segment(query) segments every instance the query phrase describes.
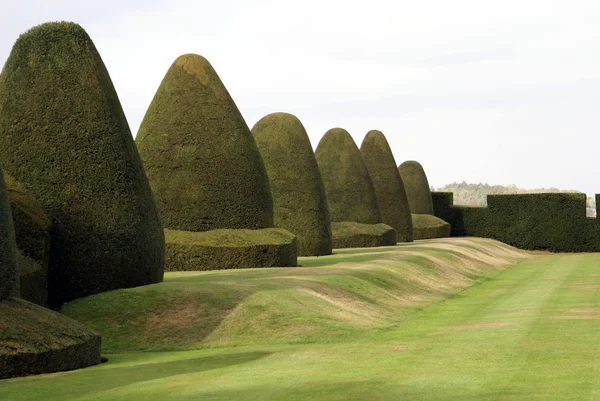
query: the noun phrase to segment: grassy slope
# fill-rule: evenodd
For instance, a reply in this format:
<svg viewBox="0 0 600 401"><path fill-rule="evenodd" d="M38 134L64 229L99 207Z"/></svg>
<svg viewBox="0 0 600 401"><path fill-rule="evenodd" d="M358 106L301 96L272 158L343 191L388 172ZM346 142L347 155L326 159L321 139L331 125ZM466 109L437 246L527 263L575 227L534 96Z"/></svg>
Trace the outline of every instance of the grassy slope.
<svg viewBox="0 0 600 401"><path fill-rule="evenodd" d="M525 260L505 272L488 270L488 280L457 294L449 301L437 303L419 312L399 317L393 314L382 319L388 324L368 324L359 338L330 338L328 343L295 344L270 342L267 332L261 337L230 336L225 342L255 343L251 345L173 352L152 352L109 355L110 363L80 371L3 381L0 395L3 400L57 399L102 400L124 399L131 400L278 400L366 400L568 400L599 399L600 385L597 380L600 369L600 276L597 267L600 263L600 254L540 255ZM355 267L373 263L362 251L348 251L347 258L364 258ZM258 281L270 282L277 271L256 271ZM335 269L324 257L314 263L324 265L315 271ZM234 310L207 340L236 314ZM213 288L223 285L213 276ZM244 302L264 291L255 291ZM342 270L356 270L345 263ZM420 254L428 254L432 251L416 250ZM170 278L164 286L175 285ZM478 246L464 242L463 247Z"/></svg>

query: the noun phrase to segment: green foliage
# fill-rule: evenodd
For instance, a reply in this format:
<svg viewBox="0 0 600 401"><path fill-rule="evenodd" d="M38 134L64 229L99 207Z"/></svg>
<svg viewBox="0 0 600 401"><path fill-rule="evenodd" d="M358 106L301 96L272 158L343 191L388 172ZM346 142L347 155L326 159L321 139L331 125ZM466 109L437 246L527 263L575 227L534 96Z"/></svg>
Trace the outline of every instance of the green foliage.
<svg viewBox="0 0 600 401"><path fill-rule="evenodd" d="M360 150L374 187L382 217L382 221L396 230L398 242L409 242L413 240L411 212L403 182L398 170L393 154L385 137L380 131L374 130L368 132L363 141Z"/></svg>
<svg viewBox="0 0 600 401"><path fill-rule="evenodd" d="M0 170L0 302L12 297L19 297L19 272L16 257L16 244L14 228L10 205L2 171Z"/></svg>
<svg viewBox="0 0 600 401"><path fill-rule="evenodd" d="M307 134L302 124L295 116L285 113L273 113L264 117L253 126L252 131L266 168L273 200L274 226L284 228L297 236L298 246L298 255L309 256L332 254L332 238L329 211L325 191L317 163Z"/></svg>
<svg viewBox="0 0 600 401"><path fill-rule="evenodd" d="M374 224L381 223L381 216L375 191L368 171L361 154L350 134L346 130L339 128L333 128L326 132L319 143L315 153L318 164L325 188L332 222L356 222L364 224Z"/></svg>
<svg viewBox="0 0 600 401"><path fill-rule="evenodd" d="M382 223L374 224L365 224L353 222L332 222L333 242L333 247L337 249L346 248L360 248L367 247L390 246L394 245L398 242L396 232L392 227Z"/></svg>
<svg viewBox="0 0 600 401"><path fill-rule="evenodd" d="M79 25L67 22L42 24L21 35L15 44L0 76L0 158L6 171L14 177L32 197L38 200L52 221L52 241L49 265L49 303L54 306L76 298L103 291L158 282L162 280L164 260L164 238L153 197L124 114L108 73L91 39Z"/></svg>
<svg viewBox="0 0 600 401"><path fill-rule="evenodd" d="M441 238L450 236L451 227L447 222L435 216L426 214L412 214L414 240Z"/></svg>
<svg viewBox="0 0 600 401"><path fill-rule="evenodd" d="M42 306L47 306L48 288L48 262L50 246L50 227L51 223L41 205L34 199L8 174L4 174L9 199L11 207L15 231L17 248L17 259L20 276L20 296L24 299Z"/></svg>
<svg viewBox="0 0 600 401"><path fill-rule="evenodd" d="M11 299L0 302L0 379L12 377L71 370L98 364L100 359L101 338L99 334L71 319L53 311L19 299Z"/></svg>
<svg viewBox="0 0 600 401"><path fill-rule="evenodd" d="M430 188L426 175L421 165L416 161L406 161L398 167L401 177L404 183L410 209L412 214L426 214L433 215L434 212Z"/></svg>
<svg viewBox="0 0 600 401"><path fill-rule="evenodd" d="M254 139L237 107L215 71L207 60L198 55L187 54L179 57L168 70L147 111L139 130L136 140L160 213L164 228L191 231L206 231L214 229L257 229L273 227L273 209L266 171Z"/></svg>
<svg viewBox="0 0 600 401"><path fill-rule="evenodd" d="M296 242L296 237L286 230L279 228L268 228L259 230L239 229L219 229L206 232L195 232L165 229L166 247L166 263L165 270L170 271L186 271L215 270L272 266L285 267L297 265Z"/></svg>

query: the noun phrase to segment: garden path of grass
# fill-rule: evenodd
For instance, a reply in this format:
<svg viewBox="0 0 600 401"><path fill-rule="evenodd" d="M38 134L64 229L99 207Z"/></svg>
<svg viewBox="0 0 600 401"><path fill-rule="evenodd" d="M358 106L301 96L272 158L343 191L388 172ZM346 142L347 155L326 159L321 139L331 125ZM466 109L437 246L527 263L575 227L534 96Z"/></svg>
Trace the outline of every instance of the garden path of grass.
<svg viewBox="0 0 600 401"><path fill-rule="evenodd" d="M313 342L290 344L265 341L259 344L164 352L117 353L108 355L110 363L78 371L0 381L0 400L25 400L290 400L600 400L600 254L538 254L502 270L497 270L481 283L414 313L405 315L391 325L368 328L360 335L328 339L326 343Z"/></svg>

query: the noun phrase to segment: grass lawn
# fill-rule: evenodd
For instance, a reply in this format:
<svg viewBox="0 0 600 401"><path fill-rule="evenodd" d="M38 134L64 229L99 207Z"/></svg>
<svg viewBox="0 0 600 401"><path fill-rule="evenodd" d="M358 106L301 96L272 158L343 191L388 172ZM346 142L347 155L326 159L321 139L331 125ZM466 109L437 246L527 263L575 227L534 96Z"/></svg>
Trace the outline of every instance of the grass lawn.
<svg viewBox="0 0 600 401"><path fill-rule="evenodd" d="M339 251L334 257L301 258L302 268L248 270L168 274L163 284L97 295L68 304L64 311L103 333L108 363L78 371L0 381L0 400L450 400L600 400L600 254L534 254L517 251L494 241L477 239L446 239L382 248Z"/></svg>

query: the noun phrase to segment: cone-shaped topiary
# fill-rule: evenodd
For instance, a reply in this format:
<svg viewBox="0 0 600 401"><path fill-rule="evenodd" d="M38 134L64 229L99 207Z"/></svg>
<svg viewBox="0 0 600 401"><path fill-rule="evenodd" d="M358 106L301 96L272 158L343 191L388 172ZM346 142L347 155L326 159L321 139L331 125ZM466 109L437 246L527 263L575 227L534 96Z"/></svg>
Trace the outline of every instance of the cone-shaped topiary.
<svg viewBox="0 0 600 401"><path fill-rule="evenodd" d="M266 172L259 151L246 123L219 77L208 61L199 55L187 54L179 57L167 72L148 109L136 137L136 142L156 200L164 227L172 229L191 231L207 231L212 229L265 228L273 226L272 202Z"/></svg>
<svg viewBox="0 0 600 401"><path fill-rule="evenodd" d="M21 35L14 45L0 77L0 156L5 168L43 207L52 221L52 241L49 265L49 301L52 306L83 296L113 289L155 283L162 280L164 263L164 236L150 188L124 114L108 73L95 47L86 32L76 23L60 22L40 25Z"/></svg>
<svg viewBox="0 0 600 401"><path fill-rule="evenodd" d="M393 154L383 133L377 130L370 130L362 142L360 150L374 187L382 217L382 222L396 229L398 242L409 242L413 240L411 212L403 182L398 170Z"/></svg>
<svg viewBox="0 0 600 401"><path fill-rule="evenodd" d="M332 230L334 242L334 248L359 247L387 245L394 245L397 241L396 232L389 226L382 224L378 202L370 176L360 151L351 136L346 130L338 128L328 130L319 143L315 153L317 161L325 187L332 223ZM382 227L370 227L375 224Z"/></svg>
<svg viewBox="0 0 600 401"><path fill-rule="evenodd" d="M332 222L348 221L366 224L376 224L382 222L377 199L370 176L361 154L353 139L346 130L339 128L333 128L326 132L318 144L315 154L327 194L327 198Z"/></svg>
<svg viewBox="0 0 600 401"><path fill-rule="evenodd" d="M4 181L3 175L0 171L0 302L10 298L19 296L19 273L16 256L16 244L13 221L6 187Z"/></svg>
<svg viewBox="0 0 600 401"><path fill-rule="evenodd" d="M274 113L266 116L257 122L251 130L261 154L268 176L273 200L274 226L286 229L297 236L298 246L298 254L305 256L326 255L332 253L332 237L329 213L325 191L316 160L307 134L301 122L295 116L285 113Z"/></svg>
<svg viewBox="0 0 600 401"><path fill-rule="evenodd" d="M433 203L431 192L427 178L423 168L417 161L406 161L397 168L403 181L408 199L411 213L418 214L427 214L432 215L434 214Z"/></svg>
<svg viewBox="0 0 600 401"><path fill-rule="evenodd" d="M34 199L8 174L4 174L5 181L12 212L16 238L17 250L17 260L20 277L20 293L22 298L42 306L47 306L48 284L48 264L50 245L50 228L51 222L40 204Z"/></svg>
<svg viewBox="0 0 600 401"><path fill-rule="evenodd" d="M167 248L168 259L177 254L186 260L167 261L167 270L206 270L236 267L285 266L296 265L296 244L293 234L283 230L273 234L273 205L266 171L255 141L237 107L215 71L207 60L196 54L187 54L179 57L168 70L147 111L139 130L136 141L154 193L164 226L169 229ZM261 245L261 241L269 237L263 251L276 256L269 258L247 258L235 256L245 252L252 255ZM211 230L232 230L249 229L256 232L243 234L245 240L240 242L240 234L223 232L218 235L219 241L214 240ZM207 236L197 235L205 231ZM233 248L237 248L237 252L229 252ZM206 257L199 256L205 251Z"/></svg>

